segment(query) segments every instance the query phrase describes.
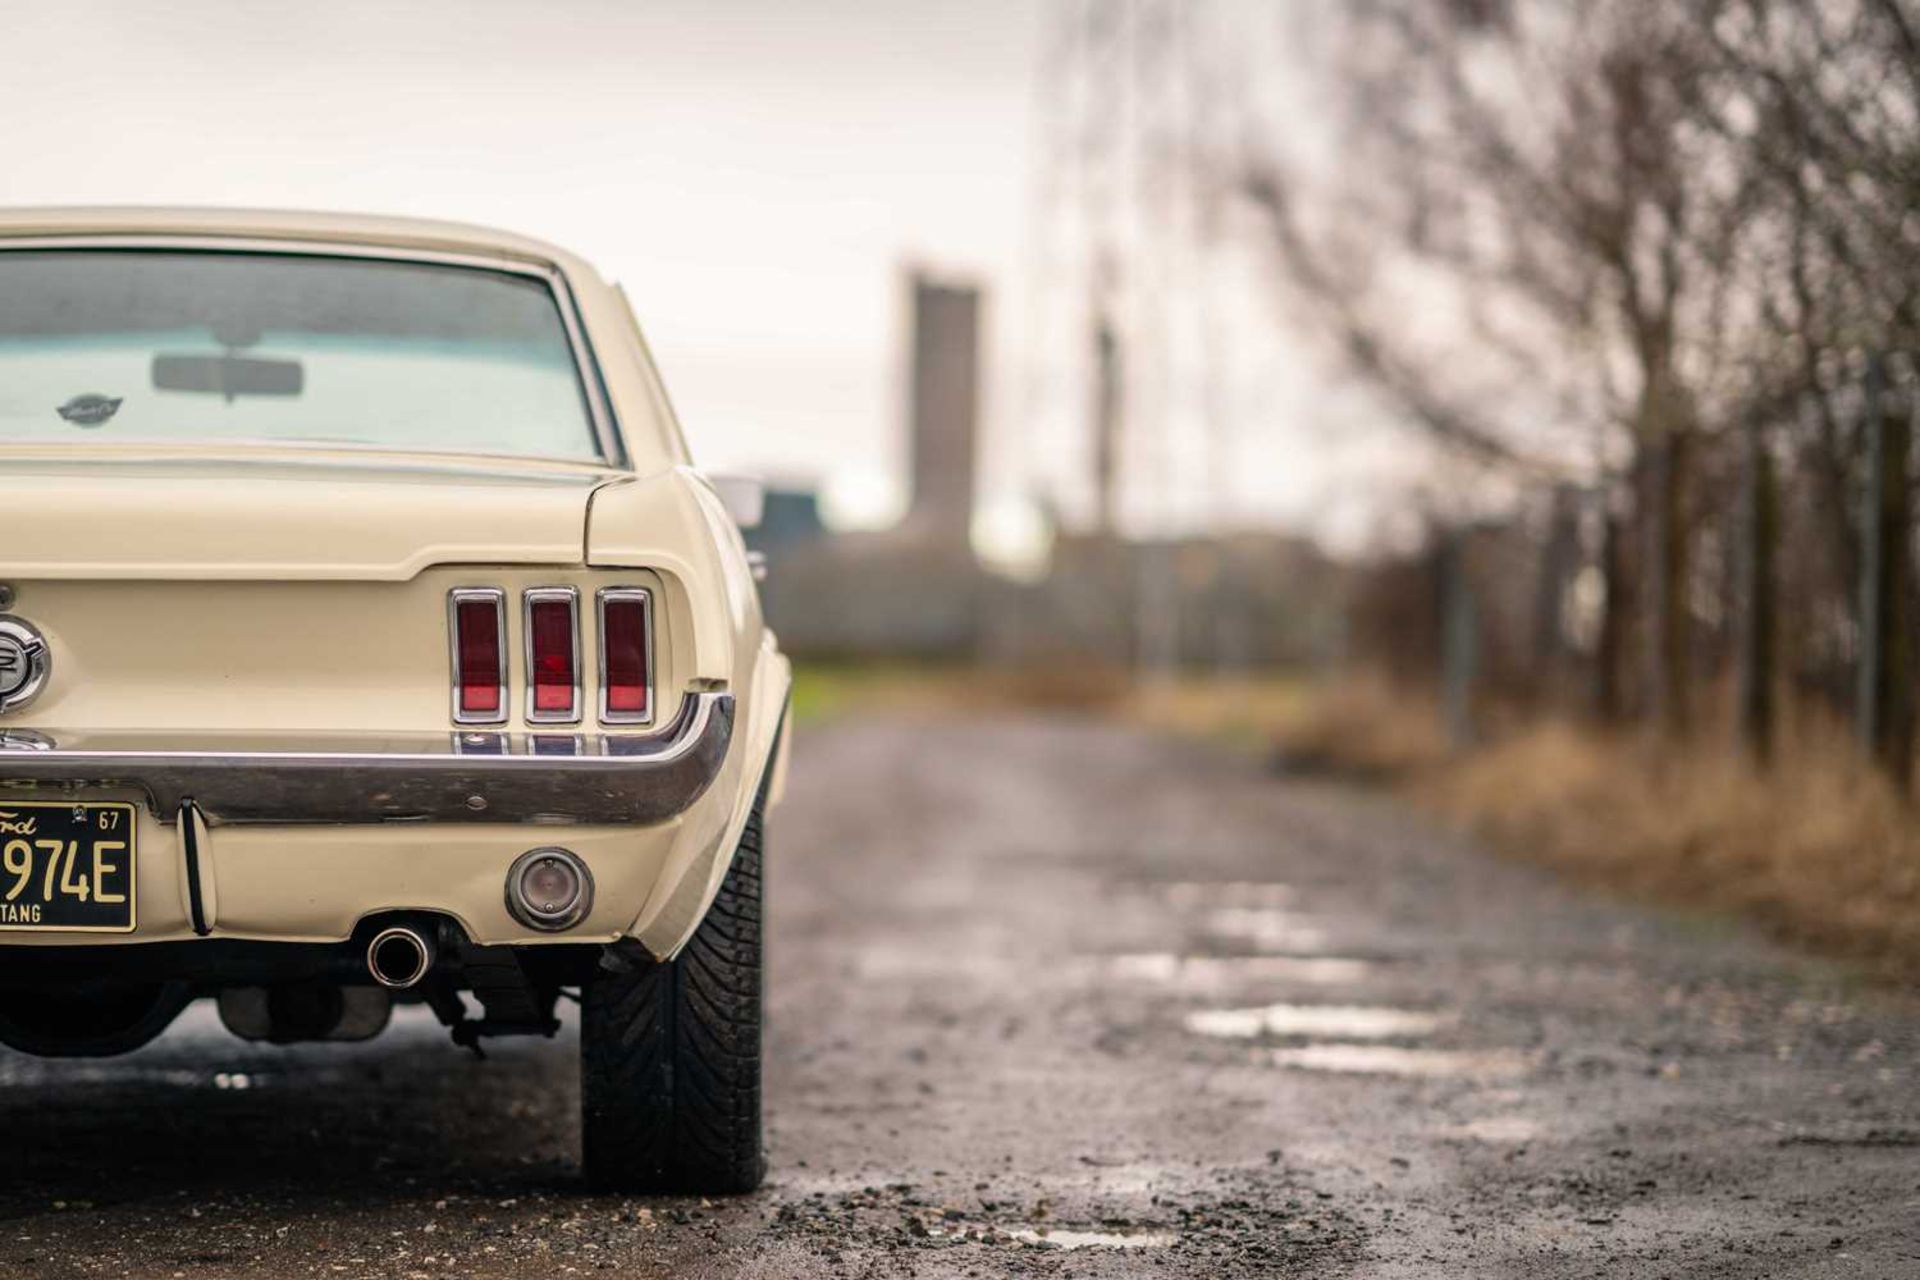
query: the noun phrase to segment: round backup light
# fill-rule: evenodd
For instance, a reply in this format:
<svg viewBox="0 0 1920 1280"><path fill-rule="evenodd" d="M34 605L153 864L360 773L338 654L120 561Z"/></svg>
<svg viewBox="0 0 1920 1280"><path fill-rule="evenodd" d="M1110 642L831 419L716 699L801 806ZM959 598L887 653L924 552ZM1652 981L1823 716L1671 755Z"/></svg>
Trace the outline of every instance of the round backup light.
<svg viewBox="0 0 1920 1280"><path fill-rule="evenodd" d="M517 858L508 872L505 902L515 919L529 927L546 931L564 930L578 923L591 908L593 889L592 878L584 862L569 850L555 846L532 849Z"/></svg>

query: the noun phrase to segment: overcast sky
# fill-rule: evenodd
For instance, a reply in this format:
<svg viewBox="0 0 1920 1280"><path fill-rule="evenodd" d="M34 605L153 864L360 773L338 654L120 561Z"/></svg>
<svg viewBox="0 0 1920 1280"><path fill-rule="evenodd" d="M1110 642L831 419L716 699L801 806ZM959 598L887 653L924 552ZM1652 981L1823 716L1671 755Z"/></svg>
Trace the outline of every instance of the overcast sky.
<svg viewBox="0 0 1920 1280"><path fill-rule="evenodd" d="M507 227L568 244L629 287L703 464L821 482L852 507L882 512L896 494L903 461L899 440L901 264L911 260L978 277L992 288L986 491L997 495L1046 489L1070 508L1085 498L1078 424L1033 422L1036 301L1036 168L1046 135L1035 94L1053 7L1044 0L592 0L275 4L0 0L0 200L9 203L188 203L359 210L457 218ZM1318 395L1312 373L1242 335L1238 357L1261 371L1238 390L1254 421L1226 466L1239 516L1300 521L1324 516L1344 470L1330 441L1302 421Z"/></svg>

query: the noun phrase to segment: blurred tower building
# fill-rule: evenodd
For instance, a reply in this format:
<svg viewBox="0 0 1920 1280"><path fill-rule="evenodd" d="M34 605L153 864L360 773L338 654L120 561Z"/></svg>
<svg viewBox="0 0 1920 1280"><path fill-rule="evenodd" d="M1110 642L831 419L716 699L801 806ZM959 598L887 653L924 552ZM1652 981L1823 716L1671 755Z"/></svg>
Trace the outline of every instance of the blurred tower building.
<svg viewBox="0 0 1920 1280"><path fill-rule="evenodd" d="M780 632L784 649L803 657L857 660L893 656L937 660L968 659L980 651L981 621L991 584L972 553L971 536L980 412L982 289L971 282L944 280L917 269L907 273L909 329L901 345L906 384L904 411L912 500L903 522L891 529L835 533L820 528L816 508L804 499L769 507L769 526L777 520L792 529L767 529L761 538L770 559L763 593L768 615Z"/></svg>
<svg viewBox="0 0 1920 1280"><path fill-rule="evenodd" d="M917 269L910 277L912 335L909 416L912 495L907 527L915 537L951 546L968 546L975 493L976 444L979 415L981 289L973 284L941 281Z"/></svg>

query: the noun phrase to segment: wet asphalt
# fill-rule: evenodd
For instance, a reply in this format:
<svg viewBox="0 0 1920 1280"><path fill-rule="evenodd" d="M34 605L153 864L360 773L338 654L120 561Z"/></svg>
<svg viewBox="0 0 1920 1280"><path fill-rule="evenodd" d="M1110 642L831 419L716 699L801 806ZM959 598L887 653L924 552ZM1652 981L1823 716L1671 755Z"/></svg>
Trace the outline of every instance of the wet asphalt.
<svg viewBox="0 0 1920 1280"><path fill-rule="evenodd" d="M578 1187L575 1040L497 1042L476 1062L415 1010L370 1044L274 1049L235 1042L201 1006L140 1054L86 1063L0 1055L0 1275L71 1276L1356 1276L1920 1276L1920 999L1863 985L1843 970L1775 949L1734 925L1597 900L1534 870L1495 858L1378 795L1277 775L1252 757L1090 722L864 718L804 729L770 849L770 1181L761 1194L724 1202L586 1196Z"/></svg>

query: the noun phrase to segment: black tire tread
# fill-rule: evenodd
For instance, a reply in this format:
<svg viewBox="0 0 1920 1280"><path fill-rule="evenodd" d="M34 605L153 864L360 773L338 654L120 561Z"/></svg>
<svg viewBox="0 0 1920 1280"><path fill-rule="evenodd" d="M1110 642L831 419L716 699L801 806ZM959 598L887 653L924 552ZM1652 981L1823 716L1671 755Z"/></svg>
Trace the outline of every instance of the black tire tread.
<svg viewBox="0 0 1920 1280"><path fill-rule="evenodd" d="M581 1050L584 1165L589 1182L607 1190L691 1194L732 1194L756 1189L765 1175L761 1117L761 1028L763 1011L761 903L765 789L755 803L718 895L683 952L671 962L647 964L626 972L600 972L582 990Z"/></svg>

